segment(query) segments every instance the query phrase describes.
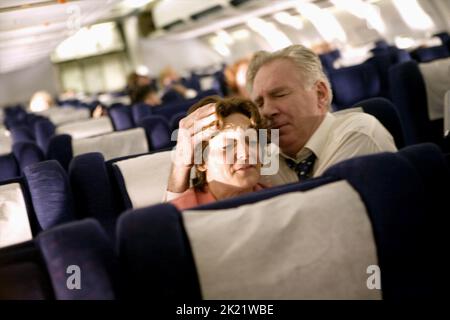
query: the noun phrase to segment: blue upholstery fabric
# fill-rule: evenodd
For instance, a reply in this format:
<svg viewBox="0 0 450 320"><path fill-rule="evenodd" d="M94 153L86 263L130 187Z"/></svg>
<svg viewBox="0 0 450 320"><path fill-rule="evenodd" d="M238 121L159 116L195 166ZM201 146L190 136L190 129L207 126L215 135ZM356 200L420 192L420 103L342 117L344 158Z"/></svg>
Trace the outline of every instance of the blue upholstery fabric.
<svg viewBox="0 0 450 320"><path fill-rule="evenodd" d="M52 137L49 144L46 157L48 159L52 159L57 160L66 171L68 170L69 164L73 157L72 144L72 136L65 134L57 135Z"/></svg>
<svg viewBox="0 0 450 320"><path fill-rule="evenodd" d="M112 190L103 155L100 153L88 153L75 157L72 161L69 168L69 176L74 198L75 208L76 215L78 219L88 217L96 218L102 225L110 236L114 236L114 226L117 215L113 207Z"/></svg>
<svg viewBox="0 0 450 320"><path fill-rule="evenodd" d="M113 124L115 130L117 131L126 130L134 127L133 118L132 120L131 108L128 106L122 105L118 105L116 106L111 106L108 110L109 117L110 117Z"/></svg>
<svg viewBox="0 0 450 320"><path fill-rule="evenodd" d="M253 203L267 199L281 194L290 193L288 192L306 191L325 184L333 182L339 180L333 177L319 177L314 179L310 179L304 182L300 183L294 183L270 188L261 190L257 192L253 192L245 195L224 200L214 202L196 207L195 210L212 210L234 208L239 206Z"/></svg>
<svg viewBox="0 0 450 320"><path fill-rule="evenodd" d="M168 122L172 117L174 115L181 112L187 112L187 110L198 100L188 100L186 101L171 104L167 104L155 107L152 109L154 115L160 115L165 117Z"/></svg>
<svg viewBox="0 0 450 320"><path fill-rule="evenodd" d="M443 244L435 243L429 221L429 200L426 194L426 186L422 182L421 175L411 163L401 155L392 153L383 153L374 155L355 158L337 164L326 171L324 175L345 179L358 191L366 206L372 225L377 248L384 299L394 300L439 297L432 275L437 269L437 256L432 257L430 247ZM428 152L425 147L421 152Z"/></svg>
<svg viewBox="0 0 450 320"><path fill-rule="evenodd" d="M85 219L85 220L72 223L57 227L42 233L36 238L36 243L41 252L51 279L56 299L67 300L101 299L101 300L114 299L116 295L115 279L117 278L117 261L115 258L112 245L99 224L94 219ZM65 272L70 265L75 265L80 268L81 276L81 289L77 290L70 290L67 286L67 280L70 275Z"/></svg>
<svg viewBox="0 0 450 320"><path fill-rule="evenodd" d="M68 178L66 173L58 162L53 160L49 160L31 165L24 169L24 174L27 181L33 204L33 207L41 229L45 230L60 224L71 221L75 219L73 207L73 202L71 190L69 184Z"/></svg>
<svg viewBox="0 0 450 320"><path fill-rule="evenodd" d="M380 53L374 53L374 56L368 59L366 63L372 64L376 69L380 79L380 89L379 96L387 98L390 98L389 73L389 69L394 65L403 62L411 60L409 53L404 50L400 50L394 47L394 48L383 49Z"/></svg>
<svg viewBox="0 0 450 320"><path fill-rule="evenodd" d="M369 98L371 99L364 100L355 104L353 107L363 107L364 112L372 115L377 118L390 133L393 137L396 145L398 149L404 147L404 138L403 127L397 110L393 104L388 100L384 98Z"/></svg>
<svg viewBox="0 0 450 320"><path fill-rule="evenodd" d="M380 94L380 79L375 67L371 64L366 63L358 65L339 69L337 69L329 73L329 77L333 91L333 103L340 109L348 108L348 107L361 100L377 96Z"/></svg>
<svg viewBox="0 0 450 320"><path fill-rule="evenodd" d="M9 179L20 176L20 169L15 157L12 152L11 154L1 155L0 158L0 181Z"/></svg>
<svg viewBox="0 0 450 320"><path fill-rule="evenodd" d="M170 120L170 126L171 132L179 128L179 121L186 116L186 112L180 112L176 114L172 116L172 117Z"/></svg>
<svg viewBox="0 0 450 320"><path fill-rule="evenodd" d="M438 126L434 126L429 120L428 116L426 91L423 78L416 61L409 61L392 67L389 72L392 101L397 108L404 128L405 140L406 145L424 142L437 141L442 135L442 126L438 130Z"/></svg>
<svg viewBox="0 0 450 320"><path fill-rule="evenodd" d="M181 102L185 100L185 99L182 94L181 94L175 90L170 88L162 95L161 100L163 104L174 103Z"/></svg>
<svg viewBox="0 0 450 320"><path fill-rule="evenodd" d="M220 71L217 71L212 75L214 80L212 84L211 89L215 90L217 95L224 96L228 96L229 94L229 89L226 80L223 70L218 70Z"/></svg>
<svg viewBox="0 0 450 320"><path fill-rule="evenodd" d="M163 204L147 208L136 210L130 213L124 213L119 219L117 232L119 259L121 265L122 279L122 287L127 298L154 299L185 299L196 300L201 299L201 295L197 273L189 243L182 222L181 214L171 204Z"/></svg>
<svg viewBox="0 0 450 320"><path fill-rule="evenodd" d="M16 126L10 129L10 132L13 144L15 143L22 142L34 142L35 138L33 132L27 127L29 126L19 125L21 126Z"/></svg>
<svg viewBox="0 0 450 320"><path fill-rule="evenodd" d="M328 73L334 70L335 70L334 63L335 61L341 57L340 51L339 50L335 50L322 54L318 55L321 62L325 72Z"/></svg>
<svg viewBox="0 0 450 320"><path fill-rule="evenodd" d="M429 62L437 59L441 59L446 58L450 56L450 54L449 50L446 45L442 45L438 46L425 48L419 48L411 52L411 56L416 60L419 62Z"/></svg>
<svg viewBox="0 0 450 320"><path fill-rule="evenodd" d="M443 43L447 43L445 42L450 41L450 34L448 32L444 31L443 32L439 32L434 34L433 36L436 37L440 38L442 42Z"/></svg>
<svg viewBox="0 0 450 320"><path fill-rule="evenodd" d="M45 120L41 120L36 122L34 126L34 132L36 140L36 142L38 145L43 151L45 153L47 152L51 137L55 134L55 126L50 120L46 119Z"/></svg>
<svg viewBox="0 0 450 320"><path fill-rule="evenodd" d="M13 153L18 162L20 167L22 171L29 165L40 162L46 160L42 151L35 143L29 142L20 142L13 145Z"/></svg>
<svg viewBox="0 0 450 320"><path fill-rule="evenodd" d="M151 106L144 103L138 103L132 106L132 117L134 124L138 124L140 120L152 114L152 108Z"/></svg>
<svg viewBox="0 0 450 320"><path fill-rule="evenodd" d="M200 91L197 96L193 99L191 100L197 100L197 101L203 98L210 96L223 96L219 90L213 88L204 91Z"/></svg>
<svg viewBox="0 0 450 320"><path fill-rule="evenodd" d="M145 129L146 133L147 139L150 145L150 150L158 150L166 148L172 145L170 128L167 121L163 116L157 115L150 115L140 120L139 126Z"/></svg>

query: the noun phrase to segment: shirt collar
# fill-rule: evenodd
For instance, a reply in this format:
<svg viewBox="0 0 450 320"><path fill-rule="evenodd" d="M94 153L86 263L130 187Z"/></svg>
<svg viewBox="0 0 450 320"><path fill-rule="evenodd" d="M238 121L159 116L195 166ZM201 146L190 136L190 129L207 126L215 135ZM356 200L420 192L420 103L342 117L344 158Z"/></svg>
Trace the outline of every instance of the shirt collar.
<svg viewBox="0 0 450 320"><path fill-rule="evenodd" d="M313 152L319 160L323 152L332 125L336 117L329 112L327 112L322 122L305 145L296 155L295 159L286 155L283 153L281 153L283 157L288 158L286 159L291 159L297 162L302 160L309 156Z"/></svg>

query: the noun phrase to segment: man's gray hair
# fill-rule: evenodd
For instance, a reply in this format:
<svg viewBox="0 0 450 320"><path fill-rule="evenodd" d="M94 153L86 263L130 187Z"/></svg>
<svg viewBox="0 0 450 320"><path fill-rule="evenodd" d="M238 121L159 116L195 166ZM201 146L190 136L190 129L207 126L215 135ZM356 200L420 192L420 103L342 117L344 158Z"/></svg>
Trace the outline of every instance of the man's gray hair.
<svg viewBox="0 0 450 320"><path fill-rule="evenodd" d="M326 84L328 92L328 107L330 107L332 99L332 94L331 85L323 70L323 68L318 55L309 49L301 45L292 45L272 53L265 51L260 51L256 52L251 61L247 71L247 88L250 93L253 88L253 83L259 69L264 65L278 59L287 59L293 62L297 67L302 76L306 81L305 85L306 89L310 89L317 81L322 81Z"/></svg>

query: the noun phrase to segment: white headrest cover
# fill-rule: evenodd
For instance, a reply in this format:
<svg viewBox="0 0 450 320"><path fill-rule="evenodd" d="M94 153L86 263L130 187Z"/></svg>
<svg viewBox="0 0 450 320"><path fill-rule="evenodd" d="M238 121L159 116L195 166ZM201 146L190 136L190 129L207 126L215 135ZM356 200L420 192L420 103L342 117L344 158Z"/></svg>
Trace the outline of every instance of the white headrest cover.
<svg viewBox="0 0 450 320"><path fill-rule="evenodd" d="M78 121L62 125L56 128L56 134L67 134L71 135L73 139L80 139L94 136L112 132L114 131L111 121L109 117L104 116L97 119L90 119L82 121Z"/></svg>
<svg viewBox="0 0 450 320"><path fill-rule="evenodd" d="M115 164L119 169L125 182L125 186L133 208L138 208L156 204L162 202L164 196L167 188L167 182L169 177L171 164L171 151L166 151L138 157L117 162Z"/></svg>
<svg viewBox="0 0 450 320"><path fill-rule="evenodd" d="M420 63L419 68L423 76L426 90L428 110L429 119L432 120L442 119L444 107L443 104L446 91L450 89L450 57L445 59L440 59L426 63Z"/></svg>
<svg viewBox="0 0 450 320"><path fill-rule="evenodd" d="M444 116L444 135L448 135L450 132L450 90L446 92L444 100L444 109L445 107Z"/></svg>
<svg viewBox="0 0 450 320"><path fill-rule="evenodd" d="M64 123L72 122L86 119L90 118L90 111L86 108L61 107L53 107L46 110L36 114L47 116L54 125L57 126Z"/></svg>
<svg viewBox="0 0 450 320"><path fill-rule="evenodd" d="M340 181L305 192L288 193L263 201L227 210L195 211L182 211L185 228L190 241L204 299L381 299L381 290L369 290L366 283L369 276L366 272L369 265L377 265L377 255L370 222L363 204L359 196L346 181Z"/></svg>
<svg viewBox="0 0 450 320"><path fill-rule="evenodd" d="M13 183L0 186L0 248L12 245L32 239L32 234L30 226L26 207L21 188L19 183Z"/></svg>
<svg viewBox="0 0 450 320"><path fill-rule="evenodd" d="M90 152L99 152L103 154L106 161L114 158L148 152L148 145L144 129L140 128L133 129L111 133L99 136L82 139L74 140L72 142L73 156Z"/></svg>
<svg viewBox="0 0 450 320"><path fill-rule="evenodd" d="M7 134L7 132L6 128L2 127L0 127L0 155L2 155L10 153L12 149L12 141L10 135Z"/></svg>

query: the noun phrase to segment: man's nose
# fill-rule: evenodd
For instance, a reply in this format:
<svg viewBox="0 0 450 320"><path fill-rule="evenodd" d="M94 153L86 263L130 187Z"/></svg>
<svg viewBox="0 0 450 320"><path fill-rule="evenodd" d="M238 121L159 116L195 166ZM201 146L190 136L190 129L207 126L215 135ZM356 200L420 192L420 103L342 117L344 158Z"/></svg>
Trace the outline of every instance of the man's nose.
<svg viewBox="0 0 450 320"><path fill-rule="evenodd" d="M261 115L266 118L269 119L273 118L278 112L278 110L275 104L269 101L267 102L265 102L263 106L260 110Z"/></svg>

